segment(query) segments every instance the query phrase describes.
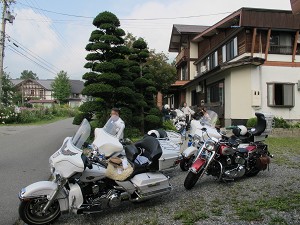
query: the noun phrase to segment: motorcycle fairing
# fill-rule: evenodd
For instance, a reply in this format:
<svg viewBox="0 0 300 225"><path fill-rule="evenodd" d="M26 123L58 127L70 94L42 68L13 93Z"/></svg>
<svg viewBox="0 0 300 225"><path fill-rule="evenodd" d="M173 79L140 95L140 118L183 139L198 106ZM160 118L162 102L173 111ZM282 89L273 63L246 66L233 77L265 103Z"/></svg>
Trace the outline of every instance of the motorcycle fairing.
<svg viewBox="0 0 300 225"><path fill-rule="evenodd" d="M195 160L190 169L190 171L197 172L199 172L202 167L206 164L206 159L202 158L199 158Z"/></svg>
<svg viewBox="0 0 300 225"><path fill-rule="evenodd" d="M70 183L69 185L70 189L69 194L69 209L72 210L73 213L77 213L78 210L83 203L83 197L82 192L80 187L77 183L73 184Z"/></svg>
<svg viewBox="0 0 300 225"><path fill-rule="evenodd" d="M69 137L65 139L63 144L61 148L57 151L49 158L49 162L50 166L55 168L55 171L65 178L68 178L78 172L83 172L84 170L84 164L81 157L82 153L82 150L75 147L73 143L72 144L72 139L73 138Z"/></svg>
<svg viewBox="0 0 300 225"><path fill-rule="evenodd" d="M50 181L40 181L32 184L22 189L19 195L20 200L23 201L46 196L49 198L57 188L57 183ZM69 202L67 196L64 189L61 189L56 198L57 198L60 206L60 210L63 211L68 211L69 207Z"/></svg>
<svg viewBox="0 0 300 225"><path fill-rule="evenodd" d="M105 132L103 128L96 128L95 131L95 138L92 144L96 146L99 150L99 152L105 154L106 157L109 157L115 153L120 152L123 150L123 146L122 145L119 141L119 139Z"/></svg>

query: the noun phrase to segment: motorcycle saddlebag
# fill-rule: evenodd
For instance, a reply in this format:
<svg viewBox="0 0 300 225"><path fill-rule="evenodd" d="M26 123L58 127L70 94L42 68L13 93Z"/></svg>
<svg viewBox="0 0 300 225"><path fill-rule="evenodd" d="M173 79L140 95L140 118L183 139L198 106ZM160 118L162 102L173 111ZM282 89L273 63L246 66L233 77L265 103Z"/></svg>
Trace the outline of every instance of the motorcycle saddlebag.
<svg viewBox="0 0 300 225"><path fill-rule="evenodd" d="M269 163L270 165L270 157L266 155L265 155L261 156L261 157L257 159L256 164L257 168L261 170L266 170L268 166Z"/></svg>
<svg viewBox="0 0 300 225"><path fill-rule="evenodd" d="M131 181L134 185L134 186L138 187L139 193L142 196L148 196L159 193L164 192L168 192L171 190L171 186L167 177L162 174L158 172L149 172L147 173L143 173L135 175L131 180Z"/></svg>

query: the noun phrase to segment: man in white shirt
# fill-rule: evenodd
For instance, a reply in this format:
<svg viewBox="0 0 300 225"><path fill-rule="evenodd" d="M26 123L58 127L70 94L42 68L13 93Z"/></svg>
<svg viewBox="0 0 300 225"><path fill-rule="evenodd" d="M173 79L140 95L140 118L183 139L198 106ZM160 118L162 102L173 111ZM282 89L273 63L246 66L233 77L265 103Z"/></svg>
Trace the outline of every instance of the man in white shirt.
<svg viewBox="0 0 300 225"><path fill-rule="evenodd" d="M185 115L186 117L186 121L188 128L189 126L189 124L191 116L192 115L195 113L194 111L190 109L191 108L187 106L187 103L184 103L183 106L183 108L181 109Z"/></svg>
<svg viewBox="0 0 300 225"><path fill-rule="evenodd" d="M116 132L117 130L116 136L119 140L124 138L124 134L125 124L123 120L121 119L119 115L120 115L120 109L118 108L112 108L111 112L111 116L116 118L116 122L115 120L114 122L116 126Z"/></svg>

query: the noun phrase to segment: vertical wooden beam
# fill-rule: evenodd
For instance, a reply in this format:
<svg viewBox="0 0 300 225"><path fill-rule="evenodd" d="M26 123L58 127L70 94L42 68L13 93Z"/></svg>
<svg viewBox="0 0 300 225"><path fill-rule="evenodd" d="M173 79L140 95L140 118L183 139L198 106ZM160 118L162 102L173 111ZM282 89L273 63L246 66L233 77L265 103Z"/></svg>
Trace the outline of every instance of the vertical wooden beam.
<svg viewBox="0 0 300 225"><path fill-rule="evenodd" d="M298 41L297 43L299 36L299 30L298 30L295 35L294 45L292 58L292 62L296 61L295 60L295 58L297 47Z"/></svg>
<svg viewBox="0 0 300 225"><path fill-rule="evenodd" d="M267 61L268 55L270 44L271 29L270 28L268 29L267 40L265 52L265 61Z"/></svg>
<svg viewBox="0 0 300 225"><path fill-rule="evenodd" d="M253 57L254 53L255 45L257 30L257 28L254 28L253 33L252 39L251 52L251 57Z"/></svg>

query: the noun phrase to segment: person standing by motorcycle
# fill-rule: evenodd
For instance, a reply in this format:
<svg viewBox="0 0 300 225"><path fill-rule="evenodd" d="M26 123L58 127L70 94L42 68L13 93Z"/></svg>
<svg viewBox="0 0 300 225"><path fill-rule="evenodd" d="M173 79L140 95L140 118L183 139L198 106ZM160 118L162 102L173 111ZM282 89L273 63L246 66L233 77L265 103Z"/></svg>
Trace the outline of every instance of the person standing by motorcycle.
<svg viewBox="0 0 300 225"><path fill-rule="evenodd" d="M114 124L116 127L116 132L115 136L120 140L124 138L124 133L125 125L124 121L120 118L120 109L118 108L112 108L111 113L111 118L114 123Z"/></svg>
<svg viewBox="0 0 300 225"><path fill-rule="evenodd" d="M189 106L188 108L186 101L183 105L182 109L181 109L185 115L186 117L186 122L188 126L186 127L190 127L189 126L191 115L193 115L195 113L192 109L191 110Z"/></svg>

